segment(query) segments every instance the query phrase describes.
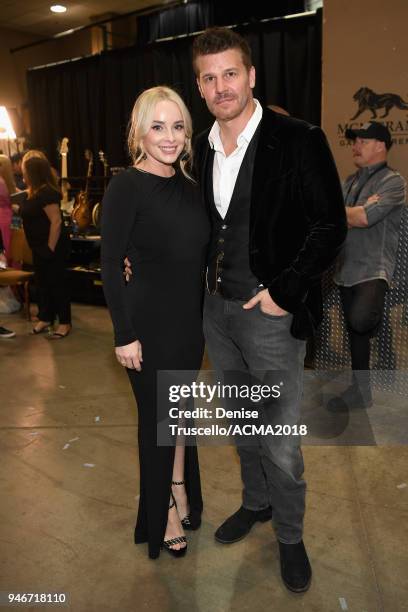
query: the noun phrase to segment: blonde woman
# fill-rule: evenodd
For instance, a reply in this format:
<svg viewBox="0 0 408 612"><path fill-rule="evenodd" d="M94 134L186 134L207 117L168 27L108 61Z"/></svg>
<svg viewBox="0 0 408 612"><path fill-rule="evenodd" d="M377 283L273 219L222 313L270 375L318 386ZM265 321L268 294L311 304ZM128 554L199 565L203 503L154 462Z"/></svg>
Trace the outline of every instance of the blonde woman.
<svg viewBox="0 0 408 612"><path fill-rule="evenodd" d="M131 116L128 144L134 166L112 178L102 204L102 270L104 289L115 332L115 351L117 359L127 370L137 402L139 419L140 500L135 535L135 543L147 542L149 558L157 558L162 547L176 557L184 555L187 547L184 529L196 529L201 522L202 502L197 450L194 446L157 446L157 371L162 370L199 370L204 348L201 313L202 299L202 276L209 233L209 225L197 186L189 175L192 128L190 115L180 96L169 87L155 87L143 92L136 101ZM131 258L133 275L127 284L123 276L123 261L126 254Z"/></svg>
<svg viewBox="0 0 408 612"><path fill-rule="evenodd" d="M9 258L11 234L12 207L11 206L10 195L16 191L16 186L14 180L11 163L8 157L4 155L0 155L0 232L2 233L3 243L6 258Z"/></svg>

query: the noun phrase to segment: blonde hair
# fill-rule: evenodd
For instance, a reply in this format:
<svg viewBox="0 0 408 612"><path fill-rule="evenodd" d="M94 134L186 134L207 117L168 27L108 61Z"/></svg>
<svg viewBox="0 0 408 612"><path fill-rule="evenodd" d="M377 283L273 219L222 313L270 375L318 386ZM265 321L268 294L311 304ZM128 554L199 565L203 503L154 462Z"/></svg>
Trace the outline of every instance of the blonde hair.
<svg viewBox="0 0 408 612"><path fill-rule="evenodd" d="M129 152L135 166L143 159L145 154L143 148L142 141L144 137L150 129L154 111L157 104L161 101L171 101L177 104L179 108L184 122L185 138L185 143L184 150L178 161L181 170L188 179L193 180L189 172L192 156L192 121L191 116L184 102L178 93L172 89L166 86L157 86L144 91L137 98L133 107L129 124L128 141Z"/></svg>
<svg viewBox="0 0 408 612"><path fill-rule="evenodd" d="M43 159L48 161L46 156L43 152L39 150L32 149L27 151L24 155L22 159L22 164L28 160L29 159L35 157Z"/></svg>
<svg viewBox="0 0 408 612"><path fill-rule="evenodd" d="M6 185L9 195L10 195L16 192L16 186L12 169L12 165L10 159L6 155L0 154L0 175L3 179Z"/></svg>

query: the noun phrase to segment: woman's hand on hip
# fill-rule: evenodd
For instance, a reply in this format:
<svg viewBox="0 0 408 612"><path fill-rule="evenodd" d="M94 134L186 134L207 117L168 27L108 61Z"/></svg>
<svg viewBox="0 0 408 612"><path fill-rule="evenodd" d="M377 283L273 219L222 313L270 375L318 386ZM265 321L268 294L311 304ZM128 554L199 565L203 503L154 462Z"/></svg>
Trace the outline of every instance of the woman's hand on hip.
<svg viewBox="0 0 408 612"><path fill-rule="evenodd" d="M137 340L127 345L115 348L115 352L118 362L123 366L130 369L136 369L137 371L141 371L141 362L143 361L142 352L142 346L139 340Z"/></svg>

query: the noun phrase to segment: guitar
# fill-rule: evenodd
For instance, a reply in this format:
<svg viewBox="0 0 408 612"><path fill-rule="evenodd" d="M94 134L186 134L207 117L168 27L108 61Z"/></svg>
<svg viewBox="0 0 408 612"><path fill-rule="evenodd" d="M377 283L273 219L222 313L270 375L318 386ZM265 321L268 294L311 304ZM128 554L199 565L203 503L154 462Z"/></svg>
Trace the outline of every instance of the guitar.
<svg viewBox="0 0 408 612"><path fill-rule="evenodd" d="M104 194L107 186L108 178L109 166L106 158L103 151L101 149L99 152L99 158L103 165L104 187ZM99 229L100 220L101 212L101 204L99 201L94 207L92 211L92 221L94 226Z"/></svg>
<svg viewBox="0 0 408 612"><path fill-rule="evenodd" d="M79 232L84 232L89 226L91 222L91 210L89 198L89 184L92 173L93 165L93 153L87 148L85 152L85 157L88 161L88 167L85 186L85 189L80 191L76 198L76 202L72 211L71 216L72 221L76 223L78 228Z"/></svg>
<svg viewBox="0 0 408 612"><path fill-rule="evenodd" d="M62 138L62 139L59 151L61 158L61 187L62 199L60 203L62 211L69 215L71 214L75 200L73 198L69 200L68 192L69 186L67 179L68 174L67 169L68 144L69 140L67 137Z"/></svg>

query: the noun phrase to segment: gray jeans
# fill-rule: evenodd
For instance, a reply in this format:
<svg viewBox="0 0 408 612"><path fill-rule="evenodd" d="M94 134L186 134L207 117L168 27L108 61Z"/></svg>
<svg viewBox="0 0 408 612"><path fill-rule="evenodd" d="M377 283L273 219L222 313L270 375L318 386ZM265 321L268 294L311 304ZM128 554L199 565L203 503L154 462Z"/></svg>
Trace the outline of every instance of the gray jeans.
<svg viewBox="0 0 408 612"><path fill-rule="evenodd" d="M261 312L259 304L250 310L243 310L244 301L238 300L227 300L218 295L206 295L204 306L204 331L209 355L213 368L219 377L225 377L226 373L239 371L247 375L253 375L259 381L261 375L263 384L270 382L284 382L281 400L271 408L264 411L265 420L272 425L299 424L305 350L305 342L294 338L290 333L292 315L274 316ZM299 435L259 435L247 445L241 441L237 446L241 464L241 475L243 483L243 506L253 511L273 506L273 522L279 542L296 543L302 539L306 484L302 477L304 469Z"/></svg>

